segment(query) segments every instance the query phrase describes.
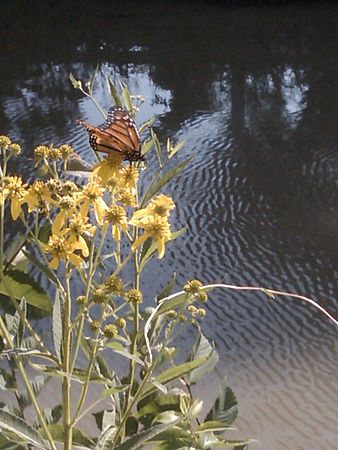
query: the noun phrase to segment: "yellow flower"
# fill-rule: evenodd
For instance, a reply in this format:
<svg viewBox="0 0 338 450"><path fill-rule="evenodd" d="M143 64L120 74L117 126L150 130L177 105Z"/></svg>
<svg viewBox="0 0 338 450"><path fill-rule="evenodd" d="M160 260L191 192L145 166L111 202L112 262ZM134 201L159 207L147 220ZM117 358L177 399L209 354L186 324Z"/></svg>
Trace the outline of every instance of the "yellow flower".
<svg viewBox="0 0 338 450"><path fill-rule="evenodd" d="M77 248L81 251L83 256L86 257L89 255L89 251L88 246L86 241L82 235L88 235L92 236L96 231L96 227L88 223L88 217L83 218L81 214L77 213L72 215L69 222L69 226L63 229L60 233L62 235L67 235L68 242L77 244Z"/></svg>
<svg viewBox="0 0 338 450"><path fill-rule="evenodd" d="M34 150L35 159L39 162L40 161L47 157L49 153L49 149L48 147L44 145L37 146Z"/></svg>
<svg viewBox="0 0 338 450"><path fill-rule="evenodd" d="M134 195L129 191L125 189L122 189L118 192L117 197L117 201L122 203L123 205L132 207L136 207L137 205L136 199Z"/></svg>
<svg viewBox="0 0 338 450"><path fill-rule="evenodd" d="M124 166L120 171L120 184L122 188L126 188L133 192L135 189L138 181L139 175L138 169L134 166Z"/></svg>
<svg viewBox="0 0 338 450"><path fill-rule="evenodd" d="M143 220L148 216L169 217L171 210L175 208L175 205L171 197L167 196L163 194L160 194L151 201L147 207L134 212L133 219L134 222Z"/></svg>
<svg viewBox="0 0 338 450"><path fill-rule="evenodd" d="M114 205L107 210L105 215L105 219L108 223L112 225L112 233L116 241L120 241L121 237L121 231L128 231L128 225L126 213L123 207L118 205ZM106 227L109 224L105 224Z"/></svg>
<svg viewBox="0 0 338 450"><path fill-rule="evenodd" d="M65 145L60 146L59 150L63 159L68 159L72 154L73 156L74 151L73 147L69 146L71 145L63 144Z"/></svg>
<svg viewBox="0 0 338 450"><path fill-rule="evenodd" d="M115 275L111 275L105 282L106 291L107 289L111 294L116 295L122 295L124 291L124 287L122 279Z"/></svg>
<svg viewBox="0 0 338 450"><path fill-rule="evenodd" d="M113 324L108 324L104 326L103 331L104 335L108 338L113 338L118 336L119 332L118 327Z"/></svg>
<svg viewBox="0 0 338 450"><path fill-rule="evenodd" d="M11 156L19 156L22 152L21 146L18 144L16 144L12 143L9 148L9 152Z"/></svg>
<svg viewBox="0 0 338 450"><path fill-rule="evenodd" d="M83 217L87 217L91 205L93 206L96 219L98 223L102 224L107 206L102 197L103 197L105 190L101 185L102 184L95 179L92 179L83 189L79 194L79 203L81 203L80 212Z"/></svg>
<svg viewBox="0 0 338 450"><path fill-rule="evenodd" d="M188 293L196 296L200 296L201 292L205 292L201 290L203 287L203 285L201 281L197 280L191 280L187 282L187 283L183 288L184 291ZM203 294L202 293L201 298L205 298L205 295Z"/></svg>
<svg viewBox="0 0 338 450"><path fill-rule="evenodd" d="M47 157L50 159L57 161L57 160L61 160L63 157L61 151L57 148L52 145L51 145L48 150L48 152Z"/></svg>
<svg viewBox="0 0 338 450"><path fill-rule="evenodd" d="M34 210L39 208L43 208L47 209L49 204L52 200L50 191L45 183L41 181L36 181L30 186L29 186L28 190L24 196L24 202L28 204L28 211L30 212Z"/></svg>
<svg viewBox="0 0 338 450"><path fill-rule="evenodd" d="M76 200L73 196L65 195L67 196L60 197L58 201L53 201L60 209L59 213L56 216L53 222L52 227L52 233L56 235L60 233L61 228L66 224L67 220L71 218L74 213L76 213L76 207L77 205Z"/></svg>
<svg viewBox="0 0 338 450"><path fill-rule="evenodd" d="M51 254L52 258L50 265L53 269L57 269L59 265L61 260L68 262L69 260L73 265L77 267L81 266L83 262L82 258L73 252L81 248L75 243L71 243L66 240L63 236L58 236L52 235L49 239L48 244L44 246L45 251Z"/></svg>
<svg viewBox="0 0 338 450"><path fill-rule="evenodd" d="M118 177L120 168L121 168L123 157L116 152L108 154L107 158L106 158L96 166L92 173L94 177L100 177L102 186L106 186L108 179L114 176Z"/></svg>
<svg viewBox="0 0 338 450"><path fill-rule="evenodd" d="M4 135L1 135L0 138L0 147L4 149L5 150L11 145L11 141L9 137Z"/></svg>
<svg viewBox="0 0 338 450"><path fill-rule="evenodd" d="M138 227L144 228L144 233L134 241L132 247L133 252L149 238L155 239L157 242L157 247L159 255L159 259L163 257L165 253L165 244L171 237L170 225L166 217L153 216L149 215L149 216L144 217L144 221L134 220L134 218L129 222Z"/></svg>
<svg viewBox="0 0 338 450"><path fill-rule="evenodd" d="M15 176L8 176L3 179L3 183L2 202L4 202L8 196L11 200L11 215L14 221L20 216L21 207L24 201L24 197L26 193L26 184L22 184L22 180L21 177Z"/></svg>
<svg viewBox="0 0 338 450"><path fill-rule="evenodd" d="M143 295L141 291L137 289L133 288L132 287L125 295L125 296L128 302L134 304L139 304L143 302Z"/></svg>

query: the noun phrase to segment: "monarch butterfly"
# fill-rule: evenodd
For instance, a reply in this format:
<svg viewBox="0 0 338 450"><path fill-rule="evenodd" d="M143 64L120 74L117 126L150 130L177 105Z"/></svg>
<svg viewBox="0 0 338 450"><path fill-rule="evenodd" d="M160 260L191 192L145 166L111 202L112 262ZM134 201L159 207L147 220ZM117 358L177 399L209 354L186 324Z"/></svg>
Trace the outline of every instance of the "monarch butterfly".
<svg viewBox="0 0 338 450"><path fill-rule="evenodd" d="M100 125L96 127L81 120L76 121L85 127L89 135L89 142L94 151L97 151L106 153L117 152L124 156L123 160L126 160L130 162L145 161L144 157L141 153L141 142L139 133L135 123L130 114L120 107L113 106L109 109L106 121Z"/></svg>

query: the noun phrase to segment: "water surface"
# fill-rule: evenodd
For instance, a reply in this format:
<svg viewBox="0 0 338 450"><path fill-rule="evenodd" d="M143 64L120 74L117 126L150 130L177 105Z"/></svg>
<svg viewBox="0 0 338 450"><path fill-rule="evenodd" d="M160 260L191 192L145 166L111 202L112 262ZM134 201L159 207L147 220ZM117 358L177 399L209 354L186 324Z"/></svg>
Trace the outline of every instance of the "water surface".
<svg viewBox="0 0 338 450"><path fill-rule="evenodd" d="M196 277L207 283L224 281L240 285L264 286L307 295L318 301L333 314L337 311L338 157L337 153L336 48L337 7L325 2L315 5L235 7L201 2L94 2L46 3L14 2L1 7L1 42L0 131L23 143L25 154L12 168L13 172L24 170L27 178L32 176L32 148L43 143L71 143L84 158L92 159L85 132L74 124L79 116L93 123L101 123L100 114L86 98L72 88L68 78L70 72L86 81L100 63L95 93L105 108L111 104L106 85L106 76L125 81L132 92L147 96L137 120L139 124L156 114L156 130L161 138L169 136L176 141L187 140L181 158L194 154L194 158L183 174L167 188L177 203L174 227L188 226L186 235L170 246L165 261L156 261L147 268L145 287L148 297L155 296L177 270L179 283ZM226 374L239 399L240 417L237 423L241 435L256 438L264 449L334 449L337 441L337 331L329 321L308 305L285 298L272 300L261 295L216 291L207 305L206 334L216 342L221 358L219 373Z"/></svg>

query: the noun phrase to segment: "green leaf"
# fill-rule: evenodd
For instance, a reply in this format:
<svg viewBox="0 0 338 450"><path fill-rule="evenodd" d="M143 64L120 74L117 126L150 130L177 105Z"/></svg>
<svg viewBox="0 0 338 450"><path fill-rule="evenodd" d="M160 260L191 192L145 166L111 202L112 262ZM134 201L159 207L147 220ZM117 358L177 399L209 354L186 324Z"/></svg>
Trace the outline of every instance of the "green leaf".
<svg viewBox="0 0 338 450"><path fill-rule="evenodd" d="M150 140L146 141L142 144L142 155L144 156L150 151L153 146L155 142L155 138L153 135L152 138Z"/></svg>
<svg viewBox="0 0 338 450"><path fill-rule="evenodd" d="M174 380L182 377L186 375L194 369L199 366L205 362L206 358L200 358L193 361L184 363L174 367L172 367L164 371L153 380L164 385ZM146 386L142 394L142 399L148 395L156 390L156 388L153 383L149 382Z"/></svg>
<svg viewBox="0 0 338 450"><path fill-rule="evenodd" d="M131 385L124 385L120 386L115 386L111 388L107 389L102 392L100 396L102 399L112 395L118 393L126 391L129 387Z"/></svg>
<svg viewBox="0 0 338 450"><path fill-rule="evenodd" d="M19 300L24 296L27 302L27 303L37 308L50 313L52 309L52 307L50 299L43 289L40 287L38 283L31 279L29 275L23 272L15 270L10 270L5 275L0 285L0 293L13 297Z"/></svg>
<svg viewBox="0 0 338 450"><path fill-rule="evenodd" d="M160 167L162 168L163 166L162 149L161 145L156 134L151 129L151 134L153 139L154 139L155 148L157 155Z"/></svg>
<svg viewBox="0 0 338 450"><path fill-rule="evenodd" d="M117 350L112 350L116 353L119 354L124 357L128 359L132 360L136 362L142 366L144 367L145 365L143 361L138 357L137 356L125 351Z"/></svg>
<svg viewBox="0 0 338 450"><path fill-rule="evenodd" d="M134 450L139 449L142 445L161 433L174 426L180 419L178 418L172 422L153 426L144 431L141 432L133 436L129 439L115 448L115 450Z"/></svg>
<svg viewBox="0 0 338 450"><path fill-rule="evenodd" d="M73 428L73 445L79 445L84 446L88 448L94 444L93 440L86 436L77 428ZM52 424L48 425L48 429L53 439L57 442L64 444L65 436L64 429L63 425L59 424ZM39 429L40 433L45 436L44 430Z"/></svg>
<svg viewBox="0 0 338 450"><path fill-rule="evenodd" d="M25 332L25 321L20 318L26 319L27 313L27 304L25 298L23 297L19 305L18 306L19 311L20 309L21 315L17 310L14 316L18 318L19 324L18 329L16 335L16 347L20 348L21 347Z"/></svg>
<svg viewBox="0 0 338 450"><path fill-rule="evenodd" d="M107 429L108 427L115 426L116 417L116 413L115 410L102 410L91 414L94 416L96 423L97 426L101 431Z"/></svg>
<svg viewBox="0 0 338 450"><path fill-rule="evenodd" d="M45 383L45 377L40 375L37 376L30 380L35 395L37 396L43 387ZM22 411L27 407L31 405L32 403L31 399L28 393L24 392L17 396L17 400L21 410Z"/></svg>
<svg viewBox="0 0 338 450"><path fill-rule="evenodd" d="M116 432L117 431L117 427L111 426L111 427L104 429L98 438L96 445L94 449L95 450L104 450L110 447L106 447L106 445L108 442Z"/></svg>
<svg viewBox="0 0 338 450"><path fill-rule="evenodd" d="M253 442L253 440L238 440L230 439L226 439L224 440L220 440L215 446L216 449L223 448L231 448L235 450L245 450L250 442Z"/></svg>
<svg viewBox="0 0 338 450"><path fill-rule="evenodd" d="M173 289L176 284L177 278L177 274L178 273L174 272L172 277L168 283L158 296L156 297L156 301L158 302L162 299L170 295Z"/></svg>
<svg viewBox="0 0 338 450"><path fill-rule="evenodd" d="M28 423L24 420L10 413L0 409L0 428L3 428L12 432L16 435L26 440L30 443L43 450L50 449L49 444L44 440L42 435Z"/></svg>
<svg viewBox="0 0 338 450"><path fill-rule="evenodd" d="M214 348L205 337L201 332L195 345L191 356L191 360L192 360L204 357L206 358L206 362L202 365L194 370L188 375L187 379L190 384L193 384L205 377L205 375L214 370L219 360L219 356Z"/></svg>
<svg viewBox="0 0 338 450"><path fill-rule="evenodd" d="M15 267L16 263L12 260L15 260L18 254L27 241L27 239L25 235L20 234L13 239L9 245L5 250L6 258L6 262L8 262L14 265Z"/></svg>
<svg viewBox="0 0 338 450"><path fill-rule="evenodd" d="M109 76L108 78L108 87L111 95L113 99L116 106L119 107L123 107L123 104L117 89L114 84L111 78Z"/></svg>
<svg viewBox="0 0 338 450"><path fill-rule="evenodd" d="M205 421L213 421L215 420L223 423L224 425L229 426L234 422L237 417L238 413L238 406L236 398L234 392L227 384L226 376L222 383L219 396L216 400L212 408L207 415Z"/></svg>
<svg viewBox="0 0 338 450"><path fill-rule="evenodd" d="M43 264L40 260L30 253L25 250L23 250L24 255L28 258L33 265L39 269L42 273L48 277L48 279L58 286L58 280L56 276L52 270L45 264Z"/></svg>
<svg viewBox="0 0 338 450"><path fill-rule="evenodd" d="M53 309L53 321L52 319L53 335L54 347L58 360L61 361L62 338L63 336L63 323L61 309L60 294L58 288L56 291Z"/></svg>
<svg viewBox="0 0 338 450"><path fill-rule="evenodd" d="M132 104L129 90L127 85L123 83L121 83L122 87L122 93L126 108L129 112L129 113L133 115L133 108Z"/></svg>
<svg viewBox="0 0 338 450"><path fill-rule="evenodd" d="M188 164L192 159L192 157L190 157L175 167L166 172L159 180L155 177L144 197L141 203L141 207L143 207L156 193L170 181L178 175Z"/></svg>
<svg viewBox="0 0 338 450"><path fill-rule="evenodd" d="M154 117L149 120L145 122L139 127L139 131L140 135L142 135L144 131L153 125L156 119L155 117Z"/></svg>
<svg viewBox="0 0 338 450"><path fill-rule="evenodd" d="M168 153L169 159L170 159L175 156L178 151L186 144L186 141L182 141L179 143L174 147L173 148L170 144L170 148L166 147L168 148Z"/></svg>
<svg viewBox="0 0 338 450"><path fill-rule="evenodd" d="M39 241L43 243L43 244L47 244L48 240L52 233L52 225L48 222L39 228L39 232L38 237Z"/></svg>
<svg viewBox="0 0 338 450"><path fill-rule="evenodd" d="M229 427L218 421L207 421L198 426L198 428L194 431L197 433L205 432L206 431L210 432L219 431L223 431L227 429Z"/></svg>
<svg viewBox="0 0 338 450"><path fill-rule="evenodd" d="M194 301L194 297L192 300L190 297L186 292L183 292L183 293L175 295L174 297L167 299L161 300L161 305L158 310L155 316L156 317L169 311L170 310L175 309L184 305L188 306L188 304Z"/></svg>

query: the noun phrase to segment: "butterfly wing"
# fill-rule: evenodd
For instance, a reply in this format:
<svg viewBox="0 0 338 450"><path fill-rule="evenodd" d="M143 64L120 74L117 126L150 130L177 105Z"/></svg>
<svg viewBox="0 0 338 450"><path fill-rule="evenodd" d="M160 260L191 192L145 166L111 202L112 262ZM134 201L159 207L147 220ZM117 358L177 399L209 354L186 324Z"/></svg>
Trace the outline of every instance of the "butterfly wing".
<svg viewBox="0 0 338 450"><path fill-rule="evenodd" d="M96 127L83 121L79 121L86 129L89 134L89 141L92 148L96 151L107 153L114 151L122 154L125 160L134 161L142 159L141 150L141 140L135 123L132 117L120 107L111 107L108 112L107 120L102 124Z"/></svg>

